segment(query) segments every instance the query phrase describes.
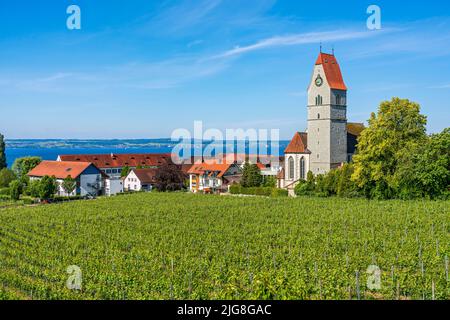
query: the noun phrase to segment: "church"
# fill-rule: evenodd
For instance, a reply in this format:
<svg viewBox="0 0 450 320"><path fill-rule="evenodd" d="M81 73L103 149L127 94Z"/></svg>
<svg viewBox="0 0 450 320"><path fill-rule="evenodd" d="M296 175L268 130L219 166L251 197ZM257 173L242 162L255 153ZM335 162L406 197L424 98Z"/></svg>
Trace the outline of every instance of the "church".
<svg viewBox="0 0 450 320"><path fill-rule="evenodd" d="M347 123L347 87L344 82L340 67L334 54L320 53L316 62L307 92L307 107L308 123L307 132L297 132L285 150L284 167L278 177L278 187L287 189L292 193L299 181L307 179L307 174L310 170L314 175L325 174L331 170L337 168L350 161L356 150L358 137L364 128L363 123Z"/></svg>

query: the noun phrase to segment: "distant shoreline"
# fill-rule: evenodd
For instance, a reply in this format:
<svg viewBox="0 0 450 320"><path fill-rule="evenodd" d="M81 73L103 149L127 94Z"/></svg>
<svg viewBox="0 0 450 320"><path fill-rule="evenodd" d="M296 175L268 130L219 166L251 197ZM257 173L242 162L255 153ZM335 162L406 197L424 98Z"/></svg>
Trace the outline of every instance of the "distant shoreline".
<svg viewBox="0 0 450 320"><path fill-rule="evenodd" d="M52 139L12 139L6 140L6 154L8 166L10 168L17 158L29 156L36 156L40 157L44 160L56 160L59 154L104 154L115 153L119 154L124 153L170 153L176 144L168 139L139 139L89 140L61 139L60 140ZM289 142L284 140L279 142L279 154L282 155ZM209 145L211 142L204 142L204 146ZM246 151L249 147L248 141L246 145ZM267 150L269 154L272 154L271 150Z"/></svg>

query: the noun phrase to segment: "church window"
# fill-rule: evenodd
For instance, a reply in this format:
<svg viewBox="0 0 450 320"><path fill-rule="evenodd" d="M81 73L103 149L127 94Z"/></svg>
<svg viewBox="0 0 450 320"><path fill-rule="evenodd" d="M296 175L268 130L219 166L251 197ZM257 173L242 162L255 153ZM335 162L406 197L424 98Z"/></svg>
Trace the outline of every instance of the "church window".
<svg viewBox="0 0 450 320"><path fill-rule="evenodd" d="M305 159L303 156L300 161L300 179L305 180Z"/></svg>
<svg viewBox="0 0 450 320"><path fill-rule="evenodd" d="M315 100L316 102L316 104L317 106L322 105L323 101L323 99L321 95L318 95Z"/></svg>
<svg viewBox="0 0 450 320"><path fill-rule="evenodd" d="M319 115L318 113L317 118L320 119L320 114Z"/></svg>
<svg viewBox="0 0 450 320"><path fill-rule="evenodd" d="M289 159L289 179L293 180L294 178L294 172L295 168L294 164L294 160L291 156Z"/></svg>

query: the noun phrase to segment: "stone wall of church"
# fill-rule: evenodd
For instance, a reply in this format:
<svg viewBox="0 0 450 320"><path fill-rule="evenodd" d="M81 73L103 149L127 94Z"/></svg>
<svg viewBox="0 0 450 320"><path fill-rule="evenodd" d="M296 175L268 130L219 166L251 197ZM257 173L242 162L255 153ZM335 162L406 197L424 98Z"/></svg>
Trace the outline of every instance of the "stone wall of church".
<svg viewBox="0 0 450 320"><path fill-rule="evenodd" d="M300 180L301 176L301 170L300 172L301 164L300 166L301 160L303 157L305 161L305 180L307 175L307 174L310 169L310 154L285 154L285 161L284 165L285 171L285 185L288 185L296 181ZM291 179L290 171L290 167L289 163L290 159L294 159L294 179Z"/></svg>

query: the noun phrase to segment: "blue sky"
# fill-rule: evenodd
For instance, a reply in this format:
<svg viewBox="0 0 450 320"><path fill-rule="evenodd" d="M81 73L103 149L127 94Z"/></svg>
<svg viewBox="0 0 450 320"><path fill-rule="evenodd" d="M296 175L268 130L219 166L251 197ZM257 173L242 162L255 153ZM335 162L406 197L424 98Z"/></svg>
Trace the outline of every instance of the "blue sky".
<svg viewBox="0 0 450 320"><path fill-rule="evenodd" d="M230 0L162 1L50 0L6 0L0 2L0 130L8 138L148 138L169 137L175 128L192 129L194 120L203 120L205 128L279 128L281 138L290 139L295 131L306 129L306 91L321 40L325 52L334 46L349 90L348 111L349 120L363 122L376 110L380 102L398 96L419 102L428 118L429 133L439 132L450 124L450 3L442 0L416 1L378 1L350 0L346 1ZM367 6L377 4L382 10L382 29L370 31L366 28ZM82 30L66 29L66 8L72 4L80 5Z"/></svg>

